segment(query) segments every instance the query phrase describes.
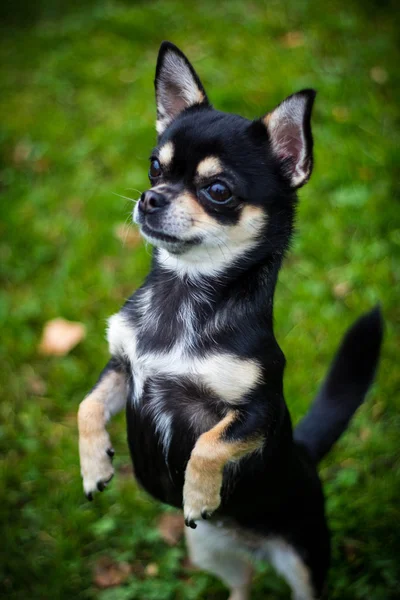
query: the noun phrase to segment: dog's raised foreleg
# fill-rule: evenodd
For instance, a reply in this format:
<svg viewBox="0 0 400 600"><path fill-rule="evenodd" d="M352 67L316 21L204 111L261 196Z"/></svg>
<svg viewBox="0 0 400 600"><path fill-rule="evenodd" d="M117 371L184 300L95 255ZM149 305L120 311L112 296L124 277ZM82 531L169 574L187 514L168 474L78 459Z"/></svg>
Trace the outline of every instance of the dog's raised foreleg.
<svg viewBox="0 0 400 600"><path fill-rule="evenodd" d="M127 376L116 359L111 359L101 374L96 385L80 404L78 414L79 446L80 460L84 491L88 499L92 501L94 492L103 490L114 474L112 463L114 452L109 436L105 426L111 417L123 409L126 404L128 389Z"/></svg>
<svg viewBox="0 0 400 600"><path fill-rule="evenodd" d="M210 430L202 434L197 441L193 450L186 468L183 496L184 500L184 513L186 525L195 528L195 520L208 519L219 506L221 501L221 490L224 467L230 462L238 460L244 456L261 448L265 438L255 431L240 432L239 427L243 424L241 420L243 416L239 411L231 410L219 423Z"/></svg>

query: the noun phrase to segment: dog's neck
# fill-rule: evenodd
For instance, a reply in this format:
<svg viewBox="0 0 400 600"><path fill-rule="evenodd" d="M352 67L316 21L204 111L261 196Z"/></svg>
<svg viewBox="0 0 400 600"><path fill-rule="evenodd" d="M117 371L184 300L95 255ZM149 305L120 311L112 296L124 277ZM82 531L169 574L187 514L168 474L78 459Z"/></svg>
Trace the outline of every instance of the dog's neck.
<svg viewBox="0 0 400 600"><path fill-rule="evenodd" d="M235 311L235 307L240 305L242 314L244 308L247 316L261 319L263 325L272 326L273 299L278 275L282 260L282 255L270 255L264 256L260 259L260 248L255 248L253 253L248 253L241 257L235 257L229 261L224 262L218 259L214 262L207 253L207 260L201 261L187 261L182 257L169 254L166 250L155 250L151 278L154 284L170 289L171 296L181 298L183 302L188 296L192 298L200 309L203 304L204 314L210 316L222 308L232 308L232 320L238 319L238 315ZM167 303L169 298L164 298Z"/></svg>
<svg viewBox="0 0 400 600"><path fill-rule="evenodd" d="M226 241L221 243L214 247L200 246L195 245L181 253L172 253L165 249L158 249L156 252L157 261L159 265L175 273L181 277L188 277L192 279L196 279L200 277L216 278L225 272L230 270L236 264L240 264L243 270L243 264L247 264L250 261L245 259L258 247L257 240L251 240L233 245L233 244Z"/></svg>

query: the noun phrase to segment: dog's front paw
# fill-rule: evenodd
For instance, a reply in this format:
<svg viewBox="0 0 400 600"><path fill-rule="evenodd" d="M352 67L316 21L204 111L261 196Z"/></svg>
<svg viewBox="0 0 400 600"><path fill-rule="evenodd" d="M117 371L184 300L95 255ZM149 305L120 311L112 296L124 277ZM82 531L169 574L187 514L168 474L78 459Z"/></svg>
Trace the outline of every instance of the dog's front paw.
<svg viewBox="0 0 400 600"><path fill-rule="evenodd" d="M186 527L196 528L196 521L210 518L220 505L221 498L222 474L211 471L201 473L189 463L186 473L183 496L184 496L184 514Z"/></svg>
<svg viewBox="0 0 400 600"><path fill-rule="evenodd" d="M102 492L113 477L114 471L112 464L114 453L107 430L104 430L80 436L79 444L81 471L84 491L88 500L92 500L94 492L98 491Z"/></svg>

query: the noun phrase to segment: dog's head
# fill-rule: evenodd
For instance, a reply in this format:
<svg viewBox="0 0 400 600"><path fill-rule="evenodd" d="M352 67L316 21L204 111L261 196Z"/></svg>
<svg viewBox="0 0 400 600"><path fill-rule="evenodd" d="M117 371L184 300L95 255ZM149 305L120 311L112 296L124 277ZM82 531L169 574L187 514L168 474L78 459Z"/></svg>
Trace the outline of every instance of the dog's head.
<svg viewBox="0 0 400 600"><path fill-rule="evenodd" d="M151 188L143 193L135 208L134 219L140 226L142 235L161 251L164 261L168 262L172 257L179 258L179 262L210 273L230 264L260 248L272 253L283 253L288 241L292 227L296 189L306 183L312 171L312 142L310 119L315 94L314 90L304 90L289 97L274 110L260 119L250 121L237 115L220 112L212 107L198 76L184 54L170 42L164 42L160 48L155 77L158 143L151 156L149 174Z"/></svg>

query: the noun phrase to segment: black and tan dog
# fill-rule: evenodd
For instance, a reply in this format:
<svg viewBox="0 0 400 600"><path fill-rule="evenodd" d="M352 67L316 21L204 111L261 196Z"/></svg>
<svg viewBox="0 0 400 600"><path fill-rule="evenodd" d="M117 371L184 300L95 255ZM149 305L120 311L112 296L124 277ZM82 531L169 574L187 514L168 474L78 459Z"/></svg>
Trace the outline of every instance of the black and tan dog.
<svg viewBox="0 0 400 600"><path fill-rule="evenodd" d="M315 92L307 89L292 95L266 116L254 121L214 110L192 65L174 44L162 43L155 74L158 144L152 153L149 174L151 185L134 208L134 218L145 238L155 246L151 271L144 284L109 321L108 335L111 359L94 388L79 408L80 455L84 489L89 499L96 490L102 491L113 475L111 442L104 426L112 415L126 407L129 443L136 476L145 489L159 500L184 509L189 549L193 563L218 575L231 590L231 600L246 600L249 596L252 558L269 560L289 584L297 600L320 598L329 565L329 534L324 513L324 500L316 465L347 426L348 421L363 400L374 375L382 336L381 316L378 308L360 319L347 334L327 378L313 406L294 434L283 394L284 356L273 334L273 296L279 270L292 233L297 189L307 181L312 171L312 142L310 119Z"/></svg>

